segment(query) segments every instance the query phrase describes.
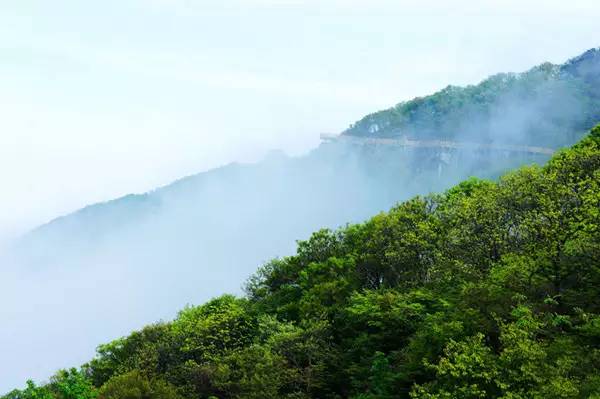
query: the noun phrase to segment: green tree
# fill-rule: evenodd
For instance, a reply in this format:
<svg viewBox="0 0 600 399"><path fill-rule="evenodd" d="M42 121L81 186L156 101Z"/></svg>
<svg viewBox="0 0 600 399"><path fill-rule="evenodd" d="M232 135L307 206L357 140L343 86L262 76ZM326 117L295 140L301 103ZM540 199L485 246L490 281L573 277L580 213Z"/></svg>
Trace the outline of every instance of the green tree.
<svg viewBox="0 0 600 399"><path fill-rule="evenodd" d="M179 397L174 387L161 380L150 380L142 375L139 371L135 370L122 375L112 377L99 391L99 399L178 399Z"/></svg>
<svg viewBox="0 0 600 399"><path fill-rule="evenodd" d="M97 391L90 380L80 371L72 367L70 370L60 370L51 380L49 386L59 399L92 399L96 398L98 394Z"/></svg>
<svg viewBox="0 0 600 399"><path fill-rule="evenodd" d="M27 387L23 390L14 390L3 396L2 395L2 399L55 399L55 396L51 392L48 387L42 386L37 386L33 381L29 380L26 383Z"/></svg>

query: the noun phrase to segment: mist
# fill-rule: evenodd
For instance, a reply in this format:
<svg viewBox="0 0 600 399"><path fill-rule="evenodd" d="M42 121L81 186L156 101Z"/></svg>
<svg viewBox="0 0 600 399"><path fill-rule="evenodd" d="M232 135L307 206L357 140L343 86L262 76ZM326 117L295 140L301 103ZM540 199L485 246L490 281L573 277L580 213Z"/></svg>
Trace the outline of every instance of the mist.
<svg viewBox="0 0 600 399"><path fill-rule="evenodd" d="M413 148L340 139L324 143L304 156L290 156L275 150L256 163L235 163L184 178L150 192L92 205L35 229L10 245L1 258L3 273L0 288L1 313L0 348L2 355L0 391L23 385L25 378L48 379L56 369L77 366L92 358L96 346L124 335L149 323L172 319L186 304L198 304L224 293L242 294L243 282L262 264L274 258L292 255L296 240L306 239L316 230L360 222L412 196L442 191L468 177L496 178L509 169L526 164L544 164L549 155L480 148ZM589 108L590 97L573 96L569 89L555 83L548 97L547 82L542 82L533 91L544 95L517 96L513 91L500 92L488 111L475 118L471 112L461 113L463 119L453 121L459 128L452 138L458 141L531 144L556 148L574 143L585 134L585 126L600 116L581 112ZM384 112L375 119L368 117L360 123L377 123L387 127ZM411 127L426 137L432 133L422 124ZM552 119L548 117L548 109L556 110ZM591 77L597 77L597 70L592 68Z"/></svg>
<svg viewBox="0 0 600 399"><path fill-rule="evenodd" d="M541 8L531 6L521 21L509 13L497 16L485 6L479 19L455 11L449 20L445 14L425 19L427 9L414 4L408 17L391 2L365 8L356 4L343 16L338 3L323 10L307 5L314 18L296 18L287 7L278 7L265 18L265 4L228 14L227 7L215 6L209 12L188 2L157 2L150 11L137 2L124 14L143 15L134 33L128 18L119 19L114 32L103 31L122 10L116 1L91 16L88 8L74 5L73 18L44 19L56 13L54 6L31 13L40 30L33 33L15 14L2 26L36 62L16 50L4 76L3 130L18 133L0 136L0 158L8 193L3 208L0 242L0 355L0 392L24 385L26 378L45 381L59 368L76 367L93 357L96 346L127 334L145 324L173 318L186 304L199 304L222 293L242 294L243 283L264 261L293 254L296 240L307 239L313 231L360 222L412 196L442 191L468 177L496 178L510 168L547 161L547 155L477 149L413 148L357 144L342 140L315 146L319 131L340 131L352 120L401 98L424 94L449 83L469 83L505 68L522 68L549 58L556 61L591 44L597 28L594 3L580 15L564 13L563 5L543 17L545 31L521 22L534 21ZM591 103L558 83L537 85L536 94L505 92L482 114L477 106L452 120L452 138L458 141L525 144L558 148L574 143L597 121L596 114L581 114ZM417 119L406 132L417 137L447 138L429 112L433 128ZM563 37L555 37L555 22L571 21ZM365 136L373 123L383 126L390 121L365 118ZM531 36L529 46L515 46L526 33ZM282 147L294 155L274 151L261 159L267 149ZM459 48L465 37L474 40L469 50ZM170 183L184 173L213 168ZM34 229L37 223L61 214L66 215ZM141 192L152 191L101 202L128 192ZM52 25L61 23L73 30L71 34ZM599 69L592 67L586 73L597 77ZM498 49L509 52L509 56L497 57ZM166 21L168 32L155 29Z"/></svg>
<svg viewBox="0 0 600 399"><path fill-rule="evenodd" d="M0 181L4 182L0 206L0 236L12 238L52 219L91 204L133 193L146 192L183 176L237 161L256 161L269 149L280 148L291 154L304 153L317 145L319 132L339 132L363 115L406 99L427 94L448 85L471 84L499 71L520 71L545 61L559 62L597 44L597 23L600 13L596 0L583 0L570 5L557 0L532 2L505 1L501 3L455 0L442 4L436 1L370 1L306 0L292 1L232 0L217 1L157 0L107 0L98 5L67 0L49 3L37 0L24 0L5 4L0 15L0 44L3 56L0 66Z"/></svg>
<svg viewBox="0 0 600 399"><path fill-rule="evenodd" d="M41 227L23 238L3 261L3 268L8 271L2 281L0 299L8 313L1 315L4 325L0 332L0 351L3 355L1 390L22 385L26 376L45 381L57 368L78 366L93 356L96 345L112 340L148 323L170 319L187 304L198 304L223 293L241 294L244 281L263 263L273 258L293 254L296 240L309 238L310 233L321 228L336 228L347 223L359 222L414 195L443 190L469 176L494 177L509 167L532 162L544 162L547 157L520 154L424 149L380 148L342 143L325 143L305 156L292 158L276 151L256 164L233 164L183 179L147 194L127 197L90 207Z"/></svg>

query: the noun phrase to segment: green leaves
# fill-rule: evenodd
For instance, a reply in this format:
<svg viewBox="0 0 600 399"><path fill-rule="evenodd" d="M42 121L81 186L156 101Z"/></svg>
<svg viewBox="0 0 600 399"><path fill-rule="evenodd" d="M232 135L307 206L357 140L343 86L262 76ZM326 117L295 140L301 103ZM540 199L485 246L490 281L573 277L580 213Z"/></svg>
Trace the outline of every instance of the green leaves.
<svg viewBox="0 0 600 399"><path fill-rule="evenodd" d="M345 133L352 136L387 137L401 134L421 140L458 139L476 142L519 142L535 146L542 142L553 148L560 148L577 140L600 120L600 102L597 79L591 79L576 71L572 64L556 65L545 63L521 74L505 73L492 76L476 85L464 87L449 86L435 94L400 103L392 108L368 115L351 126ZM597 71L597 61L592 58L584 70Z"/></svg>
<svg viewBox="0 0 600 399"><path fill-rule="evenodd" d="M142 375L139 371L135 370L128 373L113 377L99 390L99 399L180 399L179 395L174 387L161 380L151 380Z"/></svg>
<svg viewBox="0 0 600 399"><path fill-rule="evenodd" d="M212 300L202 306L185 308L173 323L171 329L175 337L182 345L181 350L191 355L195 361L207 361L217 358L227 352L251 344L256 333L257 320L247 312L247 301L226 295Z"/></svg>
<svg viewBox="0 0 600 399"><path fill-rule="evenodd" d="M33 381L27 381L27 387L23 390L15 390L2 397L2 399L94 399L98 396L98 392L89 379L82 371L73 368L69 370L61 370L52 377L47 385L41 386L36 385Z"/></svg>
<svg viewBox="0 0 600 399"><path fill-rule="evenodd" d="M97 356L80 370L61 370L46 385L38 386L30 381L25 389L6 394L2 399L283 398L329 398L380 399L403 398L600 398L600 126L579 144L556 155L546 167L526 167L503 176L498 182L470 179L442 194L414 198L365 222L340 229L318 231L308 240L299 242L296 255L268 262L248 281L245 298L224 295L199 306L184 308L173 322L152 325L98 348ZM489 85L512 84L510 76Z"/></svg>
<svg viewBox="0 0 600 399"><path fill-rule="evenodd" d="M3 396L2 395L2 399L55 399L55 397L50 390L49 387L41 386L37 386L32 380L28 380L26 384L26 388L23 390L14 390Z"/></svg>
<svg viewBox="0 0 600 399"><path fill-rule="evenodd" d="M61 370L51 379L50 386L58 398L63 399L94 399L98 396L98 392L84 373L73 368L69 370Z"/></svg>

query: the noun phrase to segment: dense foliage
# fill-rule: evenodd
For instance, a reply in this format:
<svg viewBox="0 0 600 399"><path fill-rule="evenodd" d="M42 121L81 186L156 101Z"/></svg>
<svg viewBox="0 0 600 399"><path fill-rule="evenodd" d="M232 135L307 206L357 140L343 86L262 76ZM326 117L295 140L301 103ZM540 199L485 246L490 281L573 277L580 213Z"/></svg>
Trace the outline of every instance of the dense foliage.
<svg viewBox="0 0 600 399"><path fill-rule="evenodd" d="M600 126L578 144L555 155L545 167L529 166L504 176L498 182L470 179L443 194L414 198L361 224L350 225L337 231L321 230L298 244L296 255L266 263L249 281L245 298L224 295L198 307L187 307L172 322L155 324L98 348L98 356L78 370L61 371L42 387L30 382L25 389L11 392L3 399L98 398L114 399L157 398L349 398L360 399L423 398L600 398Z"/></svg>
<svg viewBox="0 0 600 399"><path fill-rule="evenodd" d="M537 145L556 148L574 143L600 120L600 49L593 49L560 65L545 63L523 73L505 73L495 75L478 84L465 87L450 86L434 94L399 103L395 107L368 115L350 127L344 134L348 135L385 137L403 135L420 139L445 139Z"/></svg>

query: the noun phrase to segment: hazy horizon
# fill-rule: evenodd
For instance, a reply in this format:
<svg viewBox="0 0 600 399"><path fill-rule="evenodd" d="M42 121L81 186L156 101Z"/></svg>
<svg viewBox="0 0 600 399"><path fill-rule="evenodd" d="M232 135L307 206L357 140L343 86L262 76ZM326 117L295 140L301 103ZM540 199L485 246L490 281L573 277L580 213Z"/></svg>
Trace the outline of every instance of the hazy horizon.
<svg viewBox="0 0 600 399"><path fill-rule="evenodd" d="M129 193L144 192L187 175L232 162L257 160L270 150L280 149L291 155L304 153L317 145L319 132L339 132L366 114L416 96L429 94L450 84L474 84L496 72L521 71L545 61L560 63L598 44L594 35L599 11L592 1L548 2L474 5L464 0L440 5L432 2L246 1L215 2L130 0L92 5L69 1L49 4L39 1L23 1L3 7L0 44L3 50L0 137L0 178L5 182L0 211L0 243L44 222L96 202L109 200Z"/></svg>
<svg viewBox="0 0 600 399"><path fill-rule="evenodd" d="M306 239L313 231L361 221L415 195L442 191L471 176L495 178L510 168L546 160L547 156L505 151L389 148L335 144L318 147L320 132L339 133L367 114L455 85L473 85L496 73L525 71L544 62L561 63L599 45L596 28L600 10L595 1L509 1L494 3L374 0L367 2L332 0L110 0L99 2L23 0L3 7L0 17L0 86L0 179L4 184L0 205L0 314L1 392L23 384L27 378L45 382L57 368L77 366L93 356L96 346L160 319L169 320L187 304L198 304L223 293L241 294L242 284L264 261L293 254L297 239ZM455 123L457 140L475 137L487 128L498 139L522 135L529 140L560 136L569 144L579 139L596 119L600 52L595 52L588 70L529 79L514 78L526 88L504 85L509 79L498 79L466 99L470 112L445 113L425 103L413 127L420 130L429 118L436 134L442 118ZM91 204L156 189L184 177L234 162L253 163L273 150L281 150L294 158L273 156L251 166L234 165L188 179L166 189L93 208L39 230L4 252L2 247L30 229ZM462 98L440 96L439 104L464 104ZM528 135L540 130L548 135Z"/></svg>

